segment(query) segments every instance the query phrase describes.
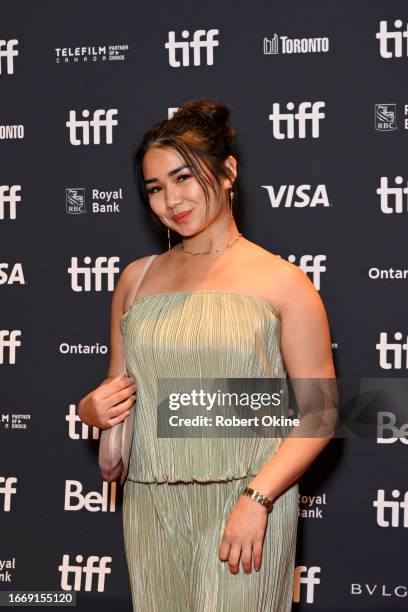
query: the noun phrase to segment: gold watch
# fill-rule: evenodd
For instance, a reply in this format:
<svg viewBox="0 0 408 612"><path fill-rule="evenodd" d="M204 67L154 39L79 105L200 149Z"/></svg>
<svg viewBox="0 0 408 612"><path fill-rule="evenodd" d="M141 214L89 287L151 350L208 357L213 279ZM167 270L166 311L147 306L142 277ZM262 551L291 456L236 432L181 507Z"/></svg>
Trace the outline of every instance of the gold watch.
<svg viewBox="0 0 408 612"><path fill-rule="evenodd" d="M246 486L242 493L242 494L247 496L254 500L267 508L269 513L272 509L273 505L273 501L263 494L258 491Z"/></svg>

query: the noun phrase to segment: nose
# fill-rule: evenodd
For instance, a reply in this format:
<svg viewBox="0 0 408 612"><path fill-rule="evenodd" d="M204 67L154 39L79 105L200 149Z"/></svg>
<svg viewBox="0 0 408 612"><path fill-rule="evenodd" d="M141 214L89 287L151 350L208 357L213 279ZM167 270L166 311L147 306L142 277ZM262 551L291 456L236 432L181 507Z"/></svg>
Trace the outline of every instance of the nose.
<svg viewBox="0 0 408 612"><path fill-rule="evenodd" d="M173 209L178 205L182 203L182 199L179 188L177 185L170 185L166 190L166 207L172 210Z"/></svg>

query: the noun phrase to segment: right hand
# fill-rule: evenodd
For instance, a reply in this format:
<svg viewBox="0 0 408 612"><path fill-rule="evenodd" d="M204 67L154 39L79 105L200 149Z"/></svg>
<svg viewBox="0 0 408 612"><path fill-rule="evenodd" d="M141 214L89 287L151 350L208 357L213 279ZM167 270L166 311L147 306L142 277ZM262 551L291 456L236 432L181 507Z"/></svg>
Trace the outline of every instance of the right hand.
<svg viewBox="0 0 408 612"><path fill-rule="evenodd" d="M81 420L88 425L97 427L101 429L111 428L122 421L130 414L129 410L133 405L135 401L135 393L138 387L132 377L126 377L122 374L102 383L96 388L82 398L78 405L78 414Z"/></svg>

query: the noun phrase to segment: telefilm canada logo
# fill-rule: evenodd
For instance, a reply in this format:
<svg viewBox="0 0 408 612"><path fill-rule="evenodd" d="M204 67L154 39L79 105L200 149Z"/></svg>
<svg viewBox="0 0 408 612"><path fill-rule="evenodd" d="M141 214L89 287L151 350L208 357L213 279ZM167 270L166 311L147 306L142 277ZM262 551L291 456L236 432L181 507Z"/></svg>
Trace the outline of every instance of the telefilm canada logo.
<svg viewBox="0 0 408 612"><path fill-rule="evenodd" d="M321 53L325 53L329 51L329 37L314 37L292 38L274 33L269 39L266 35L263 40L263 55L292 54Z"/></svg>
<svg viewBox="0 0 408 612"><path fill-rule="evenodd" d="M0 430L27 430L29 422L31 421L31 414L5 413L0 413Z"/></svg>
<svg viewBox="0 0 408 612"><path fill-rule="evenodd" d="M109 44L93 46L68 47L60 48L55 48L55 62L58 64L79 64L113 62L121 62L127 60L127 53L129 50L129 45L123 43L121 44Z"/></svg>

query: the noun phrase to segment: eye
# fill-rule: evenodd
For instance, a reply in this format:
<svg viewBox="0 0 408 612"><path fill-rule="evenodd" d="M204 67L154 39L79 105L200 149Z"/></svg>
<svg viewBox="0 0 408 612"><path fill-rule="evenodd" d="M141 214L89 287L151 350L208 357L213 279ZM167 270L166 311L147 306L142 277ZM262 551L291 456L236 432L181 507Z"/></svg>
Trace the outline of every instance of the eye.
<svg viewBox="0 0 408 612"><path fill-rule="evenodd" d="M189 174L182 174L184 175L179 175L178 178L188 178L192 176Z"/></svg>
<svg viewBox="0 0 408 612"><path fill-rule="evenodd" d="M182 174L177 176L177 181L181 178L186 179L191 177L191 174ZM154 187L152 188L147 190L148 194L151 194L156 192L153 190L160 189L159 187ZM184 182L183 180L182 182Z"/></svg>

